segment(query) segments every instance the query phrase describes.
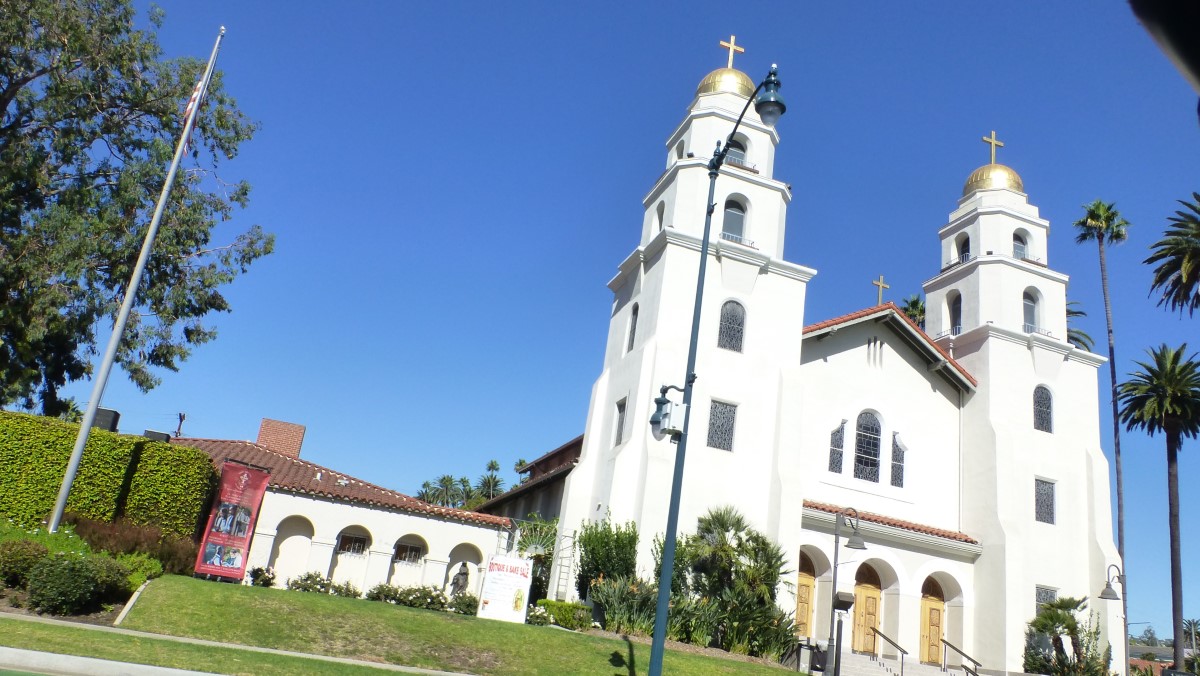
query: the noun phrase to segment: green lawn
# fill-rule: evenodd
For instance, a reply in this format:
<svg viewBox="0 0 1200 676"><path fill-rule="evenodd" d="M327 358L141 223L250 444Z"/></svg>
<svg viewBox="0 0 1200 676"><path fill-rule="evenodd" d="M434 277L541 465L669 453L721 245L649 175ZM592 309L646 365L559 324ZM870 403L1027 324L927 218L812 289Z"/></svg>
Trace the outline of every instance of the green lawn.
<svg viewBox="0 0 1200 676"><path fill-rule="evenodd" d="M169 576L153 581L142 594L121 627L157 633L442 670L484 674L644 674L649 658L649 645L574 633L555 628L517 625L434 611L426 611L355 599L215 583L178 576ZM663 670L673 675L746 674L779 674L783 668L668 651Z"/></svg>

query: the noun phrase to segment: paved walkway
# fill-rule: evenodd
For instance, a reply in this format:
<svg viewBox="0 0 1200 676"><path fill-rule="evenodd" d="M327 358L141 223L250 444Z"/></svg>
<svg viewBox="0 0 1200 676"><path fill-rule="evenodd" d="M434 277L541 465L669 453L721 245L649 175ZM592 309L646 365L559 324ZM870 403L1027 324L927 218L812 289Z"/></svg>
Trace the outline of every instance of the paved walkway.
<svg viewBox="0 0 1200 676"><path fill-rule="evenodd" d="M15 669L48 674L83 674L90 676L180 676L211 672L199 672L35 651L10 648L0 646L0 669ZM157 634L114 627L85 624L29 615L5 614L3 618L63 626L79 629L114 633L154 640L171 641L190 644L273 654L360 666L396 672L442 676L469 676L462 674L358 660L218 642L206 640Z"/></svg>

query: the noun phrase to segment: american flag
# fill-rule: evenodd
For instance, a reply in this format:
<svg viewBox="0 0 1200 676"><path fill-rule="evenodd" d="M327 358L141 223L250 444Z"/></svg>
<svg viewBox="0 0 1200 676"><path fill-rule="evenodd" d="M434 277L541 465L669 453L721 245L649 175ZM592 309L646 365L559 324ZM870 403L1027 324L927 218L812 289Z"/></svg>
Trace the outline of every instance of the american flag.
<svg viewBox="0 0 1200 676"><path fill-rule="evenodd" d="M185 127L190 119L197 114L199 109L203 102L205 85L205 78L202 76L195 87L190 97L184 112L184 123ZM184 147L184 153L188 153L191 140L190 133ZM193 134L195 129L195 125L193 125Z"/></svg>

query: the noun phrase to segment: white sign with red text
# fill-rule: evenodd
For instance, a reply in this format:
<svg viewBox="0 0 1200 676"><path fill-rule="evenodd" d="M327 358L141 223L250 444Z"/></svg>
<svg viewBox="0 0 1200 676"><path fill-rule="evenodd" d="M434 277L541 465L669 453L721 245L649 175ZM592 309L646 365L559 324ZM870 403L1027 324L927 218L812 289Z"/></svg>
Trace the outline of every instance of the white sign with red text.
<svg viewBox="0 0 1200 676"><path fill-rule="evenodd" d="M483 578L478 617L524 624L532 578L533 564L532 560L509 556L495 555L489 559Z"/></svg>

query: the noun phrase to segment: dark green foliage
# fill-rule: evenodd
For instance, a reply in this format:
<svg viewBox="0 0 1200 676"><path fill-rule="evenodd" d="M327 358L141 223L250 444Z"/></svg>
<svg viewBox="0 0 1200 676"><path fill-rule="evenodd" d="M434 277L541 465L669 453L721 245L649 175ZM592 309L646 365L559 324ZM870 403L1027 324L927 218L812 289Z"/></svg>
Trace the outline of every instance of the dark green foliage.
<svg viewBox="0 0 1200 676"><path fill-rule="evenodd" d="M549 615L553 623L573 631L585 631L591 628L591 609L586 605L543 599L537 602L537 606L544 608Z"/></svg>
<svg viewBox="0 0 1200 676"><path fill-rule="evenodd" d="M93 550L103 551L113 555L142 554L156 559L162 568L161 573L192 575L198 545L189 538L172 535L153 525L140 525L123 518L111 523L69 514L65 521L74 527L78 535L86 541Z"/></svg>
<svg viewBox="0 0 1200 676"><path fill-rule="evenodd" d="M593 581L606 577L634 577L636 573L636 557L638 541L637 525L633 522L629 522L624 525L615 525L606 519L600 522L587 522L583 524L576 540L580 553L580 560L576 583L580 598L588 598L589 588Z"/></svg>
<svg viewBox="0 0 1200 676"><path fill-rule="evenodd" d="M448 609L456 613L465 615L476 616L478 607L479 599L475 595L465 592L452 596L449 602Z"/></svg>
<svg viewBox="0 0 1200 676"><path fill-rule="evenodd" d="M149 580L162 576L164 572L164 568L161 562L147 554L141 553L130 553L128 554L121 554L116 557L117 562L127 568L129 572L127 579L129 592L135 591L143 584Z"/></svg>
<svg viewBox="0 0 1200 676"><path fill-rule="evenodd" d="M28 601L30 607L41 612L59 615L76 614L92 609L98 602L100 588L96 567L89 558L69 555L57 555L43 560L30 571L28 587L29 594Z"/></svg>
<svg viewBox="0 0 1200 676"><path fill-rule="evenodd" d="M394 586L384 583L380 583L369 589L365 596L366 600L394 603L396 602L398 588Z"/></svg>
<svg viewBox="0 0 1200 676"><path fill-rule="evenodd" d="M130 588L131 570L111 557L103 554L95 554L87 560L94 569L96 584L96 600L100 603L123 603L137 587Z"/></svg>
<svg viewBox="0 0 1200 676"><path fill-rule="evenodd" d="M644 636L652 634L656 609L657 591L656 585L640 580L633 576L614 576L594 581L590 590L590 599L603 610L605 629L612 632Z"/></svg>
<svg viewBox="0 0 1200 676"><path fill-rule="evenodd" d="M33 567L49 556L49 549L43 544L29 540L22 539L0 542L0 583L11 587L22 588L26 587L29 574Z"/></svg>
<svg viewBox="0 0 1200 676"><path fill-rule="evenodd" d="M342 583L330 583L329 588L329 593L336 596L351 598L359 598L362 596L361 592L356 586L349 582Z"/></svg>
<svg viewBox="0 0 1200 676"><path fill-rule="evenodd" d="M272 568L260 567L251 568L249 572L250 581L252 586L267 587L273 587L276 579L276 574Z"/></svg>
<svg viewBox="0 0 1200 676"><path fill-rule="evenodd" d="M121 301L184 122L181 112L205 64L197 58L165 59L153 30L136 30L132 0L25 0L0 12L0 40L9 55L0 61L0 208L0 375L0 403L40 401L43 413L54 416L64 411L57 390L89 373L96 348L96 327L106 327ZM216 331L204 322L212 313L230 311L222 289L273 248L273 238L255 226L226 242L212 242L214 228L248 203L249 185L217 171L257 129L226 92L220 71L215 72L193 136L192 155L179 173L116 360L140 389L147 390L159 383L151 369L177 370L194 346L213 340ZM157 28L162 11L151 11L152 24Z"/></svg>
<svg viewBox="0 0 1200 676"><path fill-rule="evenodd" d="M1028 623L1024 661L1024 668L1027 673L1038 673L1053 676L1108 676L1111 659L1111 648L1100 649L1098 623L1090 617L1082 621L1079 616L1087 610L1086 598L1059 597L1053 601L1041 605L1035 618ZM1071 650L1068 654L1064 637L1069 638Z"/></svg>
<svg viewBox="0 0 1200 676"><path fill-rule="evenodd" d="M331 579L316 571L310 571L287 581L287 589L295 591L323 593L329 593L331 583Z"/></svg>
<svg viewBox="0 0 1200 676"><path fill-rule="evenodd" d="M217 475L208 456L199 450L92 429L66 509L81 516L105 522L123 517L136 524L155 524L165 532L186 537L192 537L209 494L216 485ZM23 524L38 524L52 511L79 427L51 418L0 411L0 514Z"/></svg>

